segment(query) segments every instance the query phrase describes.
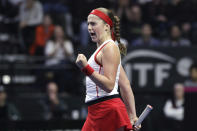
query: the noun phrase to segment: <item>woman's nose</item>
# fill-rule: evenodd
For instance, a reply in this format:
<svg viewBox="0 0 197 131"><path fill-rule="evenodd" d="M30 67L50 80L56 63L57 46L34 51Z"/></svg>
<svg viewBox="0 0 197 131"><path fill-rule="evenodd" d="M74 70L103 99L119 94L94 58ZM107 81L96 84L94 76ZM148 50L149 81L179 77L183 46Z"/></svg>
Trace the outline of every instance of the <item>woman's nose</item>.
<svg viewBox="0 0 197 131"><path fill-rule="evenodd" d="M90 32L92 28L91 25L88 25L88 29Z"/></svg>

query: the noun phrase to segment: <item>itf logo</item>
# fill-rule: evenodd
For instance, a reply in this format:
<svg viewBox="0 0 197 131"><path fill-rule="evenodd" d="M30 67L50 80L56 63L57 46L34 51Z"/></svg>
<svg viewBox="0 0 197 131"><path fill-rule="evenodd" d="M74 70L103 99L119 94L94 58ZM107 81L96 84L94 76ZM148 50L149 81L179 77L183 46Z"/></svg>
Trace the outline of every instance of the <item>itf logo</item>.
<svg viewBox="0 0 197 131"><path fill-rule="evenodd" d="M192 62L193 61L189 58L184 58L178 59L177 57L173 57L165 53L159 51L147 49L136 49L138 50L134 50L129 53L125 57L122 61L123 64L126 72L130 81L134 81L136 86L140 87L144 87L148 85L150 86L159 87L163 86L164 82L175 79L177 75L179 75L184 76L184 77L189 75L188 70Z"/></svg>

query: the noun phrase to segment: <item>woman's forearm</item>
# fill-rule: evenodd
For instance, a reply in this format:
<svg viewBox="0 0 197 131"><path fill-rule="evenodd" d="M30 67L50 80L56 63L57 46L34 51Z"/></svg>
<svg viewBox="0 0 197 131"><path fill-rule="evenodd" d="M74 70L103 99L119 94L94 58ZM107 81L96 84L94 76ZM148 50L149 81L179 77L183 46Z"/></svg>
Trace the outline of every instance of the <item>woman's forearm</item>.
<svg viewBox="0 0 197 131"><path fill-rule="evenodd" d="M135 100L132 90L130 86L126 87L121 87L120 89L121 95L123 99L124 103L125 104L130 118L135 118L136 116Z"/></svg>

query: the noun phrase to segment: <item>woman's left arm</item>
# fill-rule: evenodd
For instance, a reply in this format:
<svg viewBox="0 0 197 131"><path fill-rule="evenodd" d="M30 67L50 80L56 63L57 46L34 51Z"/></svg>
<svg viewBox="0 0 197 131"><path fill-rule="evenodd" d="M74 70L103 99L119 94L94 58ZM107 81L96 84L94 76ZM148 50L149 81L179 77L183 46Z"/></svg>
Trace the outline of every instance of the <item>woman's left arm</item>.
<svg viewBox="0 0 197 131"><path fill-rule="evenodd" d="M133 92L130 85L130 81L129 81L125 72L121 64L120 70L119 83L121 96L122 96L124 103L126 106L128 113L129 116L132 124L133 126L138 119L137 114L136 116L135 100ZM134 126L134 131L138 131L141 127L141 125L137 126Z"/></svg>
<svg viewBox="0 0 197 131"><path fill-rule="evenodd" d="M121 64L120 70L119 83L121 96L122 96L124 103L126 106L130 119L134 119L138 117L136 115L135 100L132 89L131 88L130 83L122 66Z"/></svg>

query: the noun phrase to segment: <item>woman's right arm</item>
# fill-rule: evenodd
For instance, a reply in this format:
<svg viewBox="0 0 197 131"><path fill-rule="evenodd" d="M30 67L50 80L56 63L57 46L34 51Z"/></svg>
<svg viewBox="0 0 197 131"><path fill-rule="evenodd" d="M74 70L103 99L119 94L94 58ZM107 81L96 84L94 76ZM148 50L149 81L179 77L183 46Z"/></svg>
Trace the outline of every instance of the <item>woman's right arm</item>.
<svg viewBox="0 0 197 131"><path fill-rule="evenodd" d="M103 74L97 73L99 72L94 71L89 77L92 81L102 89L108 93L110 93L113 89L115 84L116 76L117 71L119 63L120 63L120 55L118 47L113 43L109 43L101 50L102 52L102 56L101 61L98 61L102 64L103 68ZM88 65L86 57L82 54L78 54L78 56L76 62L80 69L82 69Z"/></svg>

